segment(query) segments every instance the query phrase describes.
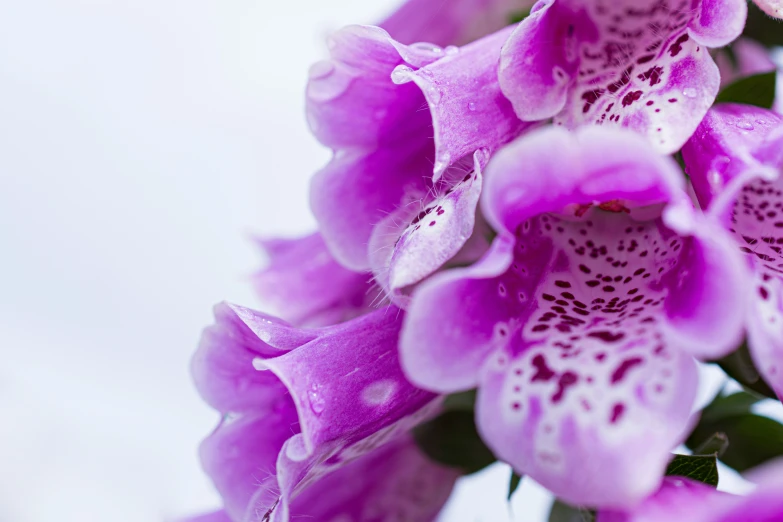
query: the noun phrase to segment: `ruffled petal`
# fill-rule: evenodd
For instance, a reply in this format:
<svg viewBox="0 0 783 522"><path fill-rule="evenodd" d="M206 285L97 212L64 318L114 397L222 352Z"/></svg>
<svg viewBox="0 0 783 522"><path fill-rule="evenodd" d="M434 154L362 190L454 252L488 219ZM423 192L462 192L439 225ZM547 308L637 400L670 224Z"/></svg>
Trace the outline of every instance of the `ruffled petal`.
<svg viewBox="0 0 783 522"><path fill-rule="evenodd" d="M408 522L430 522L434 520L448 497L459 474L454 468L447 468L430 460L422 454L410 436L403 436L323 477L296 497L291 507L292 519L369 521L376 520L396 520Z"/></svg>
<svg viewBox="0 0 783 522"><path fill-rule="evenodd" d="M755 4L768 15L773 17L783 19L783 0L754 0Z"/></svg>
<svg viewBox="0 0 783 522"><path fill-rule="evenodd" d="M736 246L745 256L756 276L748 286L748 295L752 304L748 307L747 320L750 351L762 375L779 395L783 396L783 234L783 178L779 175L783 170L783 118L772 112L748 106L723 105L711 110L695 135L683 150L683 155L697 195L703 206L722 218L733 237Z"/></svg>
<svg viewBox="0 0 783 522"><path fill-rule="evenodd" d="M405 46L393 40L381 29L369 27L349 27L337 33L332 39L331 60L317 65L312 69L308 91L308 118L314 133L321 142L335 150L333 161L313 177L311 188L311 207L320 225L324 239L335 257L342 264L357 271L370 270L368 243L377 224L400 207L428 196L434 189L433 183L452 165L480 149L492 151L530 126L518 119L499 89L496 72L497 60L506 33L495 34L460 49L455 47L445 51L425 46Z"/></svg>
<svg viewBox="0 0 783 522"><path fill-rule="evenodd" d="M415 82L425 95L432 117L436 147L434 174L436 180L450 164L480 149L493 151L518 135L532 124L518 120L511 105L500 89L497 74L497 66L501 48L513 29L508 28L459 49L455 49L442 59L416 70L404 65L396 69L392 77L396 83Z"/></svg>
<svg viewBox="0 0 783 522"><path fill-rule="evenodd" d="M378 304L380 291L373 283L371 274L353 272L343 267L331 256L319 232L299 239L283 239L261 240L260 244L269 258L268 266L254 275L252 281L265 307L283 319L301 326L324 326L348 320L370 310L373 304Z"/></svg>
<svg viewBox="0 0 783 522"><path fill-rule="evenodd" d="M461 180L453 184L445 181L436 184L435 196L404 204L377 225L370 240L371 262L378 282L399 306L407 303L407 289L429 276L451 259L463 248L474 231L477 205L482 185L481 162L477 157L472 171L468 172Z"/></svg>
<svg viewBox="0 0 783 522"><path fill-rule="evenodd" d="M501 29L509 24L510 20L516 15L532 7L533 0L451 0L446 7L440 0L408 0L379 25L390 33L393 38L405 44L412 44L416 42L429 42L438 46L463 45Z"/></svg>
<svg viewBox="0 0 783 522"><path fill-rule="evenodd" d="M501 458L574 504L631 505L656 488L671 448L682 440L695 392L694 363L689 353L712 356L732 350L740 340L746 277L743 263L722 228L695 213L675 163L653 153L643 139L629 132L588 126L572 134L554 127L525 136L498 152L487 168L487 181L481 201L484 213L499 235L492 248L476 266L435 275L415 291L401 338L401 359L411 380L426 388L449 392L479 384L478 426L488 445ZM639 451L649 460L642 466L627 457Z"/></svg>
<svg viewBox="0 0 783 522"><path fill-rule="evenodd" d="M318 446L337 440L349 444L366 437L396 419L412 414L434 399L434 395L414 387L405 378L397 358L397 341L402 320L401 312L393 307L387 307L344 324L321 331L319 337L312 342L277 358L266 360L265 365L285 384L297 406L306 449L310 453Z"/></svg>
<svg viewBox="0 0 783 522"><path fill-rule="evenodd" d="M646 136L655 149L662 153L672 153L679 149L692 133L714 100L719 88L719 73L704 45L723 45L740 35L747 10L743 0L705 0L698 2L657 1L581 2L566 0L542 0L532 15L521 23L505 45L501 55L499 74L502 90L512 103L518 116L527 121L554 117L555 123L571 128L590 123L624 126Z"/></svg>
<svg viewBox="0 0 783 522"><path fill-rule="evenodd" d="M247 309L222 303L215 307L216 323L203 331L199 347L191 362L191 372L197 388L204 400L212 407L223 413L252 411L278 402L284 388L275 375L256 371L253 366L254 360L272 357L308 342L314 338L315 334L293 328L285 323L261 314L250 315Z"/></svg>
<svg viewBox="0 0 783 522"><path fill-rule="evenodd" d="M298 429L296 410L290 400L287 404L275 409L258 410L252 415L225 419L215 431L202 442L199 451L203 468L213 482L223 501L225 510L234 521L240 522L251 518L254 512L251 501L259 489L277 489L276 472L276 461L283 445Z"/></svg>

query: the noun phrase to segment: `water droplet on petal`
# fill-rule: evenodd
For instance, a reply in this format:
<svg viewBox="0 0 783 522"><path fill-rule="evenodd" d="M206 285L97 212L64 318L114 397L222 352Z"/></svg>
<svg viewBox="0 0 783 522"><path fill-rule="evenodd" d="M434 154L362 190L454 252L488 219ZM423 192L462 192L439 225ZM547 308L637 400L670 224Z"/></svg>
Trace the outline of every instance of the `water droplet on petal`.
<svg viewBox="0 0 783 522"><path fill-rule="evenodd" d="M310 403L310 407L315 414L320 414L324 409L325 405L325 401L320 389L322 387L317 384L313 384L308 392L308 399Z"/></svg>
<svg viewBox="0 0 783 522"><path fill-rule="evenodd" d="M745 130L754 130L754 128L753 124L747 121L739 121L736 123L736 127Z"/></svg>
<svg viewBox="0 0 783 522"><path fill-rule="evenodd" d="M426 42L417 42L410 45L410 47L414 49L419 51L430 52L436 54L440 54L444 52L442 48L434 44Z"/></svg>
<svg viewBox="0 0 783 522"><path fill-rule="evenodd" d="M471 111L475 111L476 109L476 104L474 102L470 102L468 105L469 110Z"/></svg>
<svg viewBox="0 0 783 522"><path fill-rule="evenodd" d="M683 96L687 97L688 98L695 98L697 95L697 89L693 88L688 87L690 88L685 88L682 92Z"/></svg>
<svg viewBox="0 0 783 522"><path fill-rule="evenodd" d="M444 50L445 54L448 55L455 55L459 52L459 48L458 47L453 45L448 45Z"/></svg>

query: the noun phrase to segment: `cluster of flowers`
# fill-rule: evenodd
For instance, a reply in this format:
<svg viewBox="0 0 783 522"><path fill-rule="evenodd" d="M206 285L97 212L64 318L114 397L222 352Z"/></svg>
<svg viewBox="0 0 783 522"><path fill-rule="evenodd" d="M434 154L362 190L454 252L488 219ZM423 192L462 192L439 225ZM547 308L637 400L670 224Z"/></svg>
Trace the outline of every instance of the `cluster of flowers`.
<svg viewBox="0 0 783 522"><path fill-rule="evenodd" d="M262 298L282 319L226 303L216 306L216 323L206 330L192 366L199 393L224 417L201 447L201 461L223 499L224 510L192 520L245 522L308 519L327 522L426 522L435 519L461 472L425 457L410 430L440 413L445 395L477 388L475 427L495 455L571 504L597 507L600 521L716 520L777 520L783 517L783 467L766 471L752 497L733 497L687 479L662 477L672 451L688 434L697 385L696 360L715 360L738 348L745 335L756 367L779 396L783 391L783 118L776 111L738 104L713 104L723 81L772 66L764 49L740 39L731 64L710 52L740 37L749 7L745 0L539 0L411 0L379 27L350 26L329 39L330 59L313 65L307 90L307 115L313 134L335 154L311 182L311 204L320 232L303 239L264 241L271 264L254 279ZM755 0L768 15L783 17L781 0ZM509 15L527 10L523 21L509 25Z"/></svg>

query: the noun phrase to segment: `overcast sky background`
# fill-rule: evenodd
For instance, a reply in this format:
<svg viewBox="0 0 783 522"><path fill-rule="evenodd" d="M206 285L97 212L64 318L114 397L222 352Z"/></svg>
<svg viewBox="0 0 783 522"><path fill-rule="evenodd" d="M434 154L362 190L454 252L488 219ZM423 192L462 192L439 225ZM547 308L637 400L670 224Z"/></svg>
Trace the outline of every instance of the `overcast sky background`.
<svg viewBox="0 0 783 522"><path fill-rule="evenodd" d="M153 522L219 506L219 500L198 467L196 445L215 425L218 416L199 400L190 381L187 367L202 328L211 321L211 305L223 299L251 306L257 303L245 279L261 262L248 234L303 234L315 226L306 204L308 176L328 159L328 153L309 136L304 118L303 95L309 64L325 56L324 35L347 23L371 23L393 8L392 0L302 0L294 3L265 0L27 0L0 4L0 380L0 522ZM503 522L511 516L503 501L509 468L497 465L481 476L465 480L443 517L446 522ZM512 502L514 521L544 521L549 498L528 479Z"/></svg>

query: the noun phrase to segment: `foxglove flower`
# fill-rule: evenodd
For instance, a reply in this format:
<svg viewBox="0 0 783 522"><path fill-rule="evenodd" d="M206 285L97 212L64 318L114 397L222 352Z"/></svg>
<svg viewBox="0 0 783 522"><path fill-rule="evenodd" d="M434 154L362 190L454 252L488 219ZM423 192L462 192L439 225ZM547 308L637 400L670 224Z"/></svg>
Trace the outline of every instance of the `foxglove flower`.
<svg viewBox="0 0 783 522"><path fill-rule="evenodd" d="M206 330L192 366L195 381L204 399L224 415L221 425L201 444L202 463L224 501L226 516L234 522L257 521L288 521L302 515L323 521L345 516L352 520L371 520L379 511L397 514L399 520L430 522L445 501L457 476L456 471L428 461L415 446L407 433L414 425L435 414L440 405L437 396L413 387L403 375L398 362L396 346L401 319L397 308L385 308L336 326L313 330L295 328L281 321L244 308L222 304L216 308L217 324Z"/></svg>
<svg viewBox="0 0 783 522"><path fill-rule="evenodd" d="M777 70L777 66L771 57L768 49L761 44L751 39L745 38L740 38L731 45L731 58L726 52L720 52L716 55L715 60L720 72L721 86L727 85L740 78L770 72Z"/></svg>
<svg viewBox="0 0 783 522"><path fill-rule="evenodd" d="M747 496L738 496L721 492L710 486L684 478L672 477L666 478L658 491L630 512L599 512L595 522L670 522L674 520L693 522L769 522L783 520L783 463L775 462L751 473L748 478L757 483L756 489Z"/></svg>
<svg viewBox="0 0 783 522"><path fill-rule="evenodd" d="M659 153L676 152L692 133L716 97L719 86L719 73L706 48L726 45L742 32L747 12L746 0L540 0L531 15L520 24L503 48L499 74L502 90L512 103L518 116L524 120L537 120L553 117L556 124L572 128L585 124L605 124L626 127L646 136Z"/></svg>
<svg viewBox="0 0 783 522"><path fill-rule="evenodd" d="M297 239L261 239L260 244L268 259L268 265L253 276L252 282L264 305L264 309L293 324L300 326L326 326L354 318L384 304L381 290L373 283L371 274L354 272L343 267L331 256L319 232Z"/></svg>
<svg viewBox="0 0 783 522"><path fill-rule="evenodd" d="M474 227L475 205L481 186L481 168L488 154L530 126L518 119L499 89L496 71L500 49L510 30L504 30L459 49L445 50L428 45L401 45L380 28L351 26L338 32L330 39L331 59L313 66L307 92L307 111L312 131L321 142L334 150L333 160L311 180L311 206L329 249L341 264L356 271L374 270L384 288L416 283L463 249ZM426 256L410 255L414 252L427 252ZM383 254L370 255L379 248Z"/></svg>
<svg viewBox="0 0 783 522"><path fill-rule="evenodd" d="M429 42L438 46L463 45L508 26L516 18L521 16L532 7L534 0L450 0L447 4L441 0L408 0L379 25L398 41L407 44L418 42Z"/></svg>
<svg viewBox="0 0 783 522"><path fill-rule="evenodd" d="M783 396L783 254L783 181L780 176L783 165L783 118L771 111L744 105L725 104L717 106L710 111L695 134L683 149L683 156L696 193L703 207L722 219L733 236L738 249L743 252L754 273L754 283L748 287L753 304L746 311L750 353L763 376L779 396Z"/></svg>
<svg viewBox="0 0 783 522"><path fill-rule="evenodd" d="M475 265L439 273L418 286L407 314L399 347L404 369L415 384L439 392L453 392L479 386L476 411L478 431L497 456L574 505L630 505L656 489L672 447L683 440L697 383L692 356L718 356L734 348L741 337L745 271L742 260L721 228L696 212L685 191L682 174L671 159L656 155L643 139L628 131L590 126L570 133L556 126L522 137L497 153L489 165L481 207L497 234L490 251Z"/></svg>

